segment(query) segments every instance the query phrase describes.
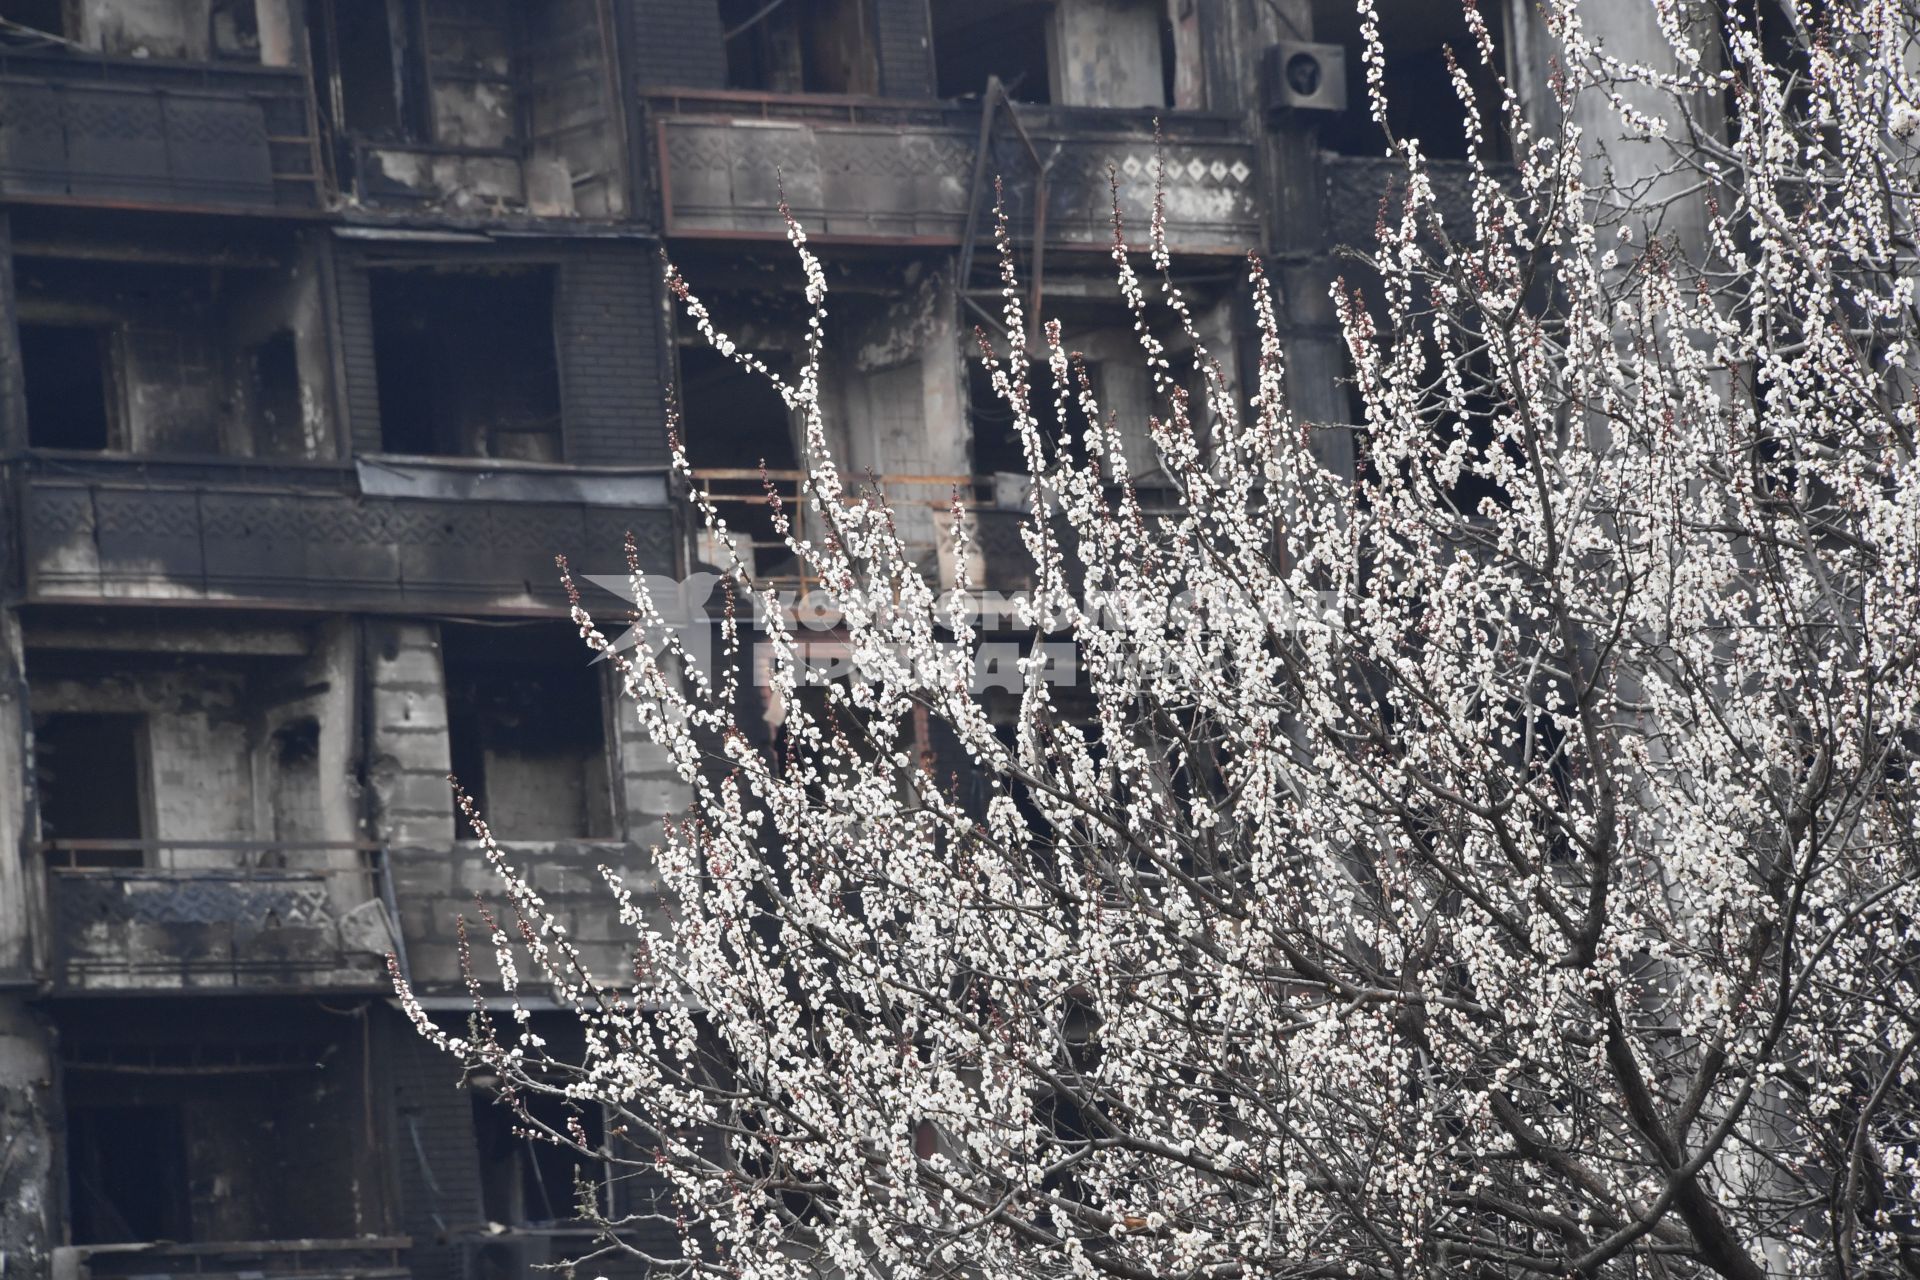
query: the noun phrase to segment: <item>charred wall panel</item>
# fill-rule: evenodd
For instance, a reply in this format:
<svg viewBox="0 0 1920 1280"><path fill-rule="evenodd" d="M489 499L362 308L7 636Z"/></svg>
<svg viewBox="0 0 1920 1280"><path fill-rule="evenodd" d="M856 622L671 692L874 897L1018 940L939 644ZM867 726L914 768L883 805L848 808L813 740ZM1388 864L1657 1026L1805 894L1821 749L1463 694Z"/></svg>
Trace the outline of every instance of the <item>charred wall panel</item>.
<svg viewBox="0 0 1920 1280"><path fill-rule="evenodd" d="M630 0L631 29L635 39L631 64L639 86L719 89L726 88L726 62L718 0Z"/></svg>
<svg viewBox="0 0 1920 1280"><path fill-rule="evenodd" d="M563 262L559 319L567 461L588 465L656 465L666 461L664 352L657 301L657 259L653 250L640 244L600 244L578 250Z"/></svg>
<svg viewBox="0 0 1920 1280"><path fill-rule="evenodd" d="M396 1014L375 1018L375 1059L386 1077L384 1093L391 1099L392 1143L400 1227L415 1242L409 1260L415 1280L460 1280L460 1251L451 1241L452 1232L479 1227L483 1213L470 1096L457 1085L462 1071L458 1062L429 1044Z"/></svg>
<svg viewBox="0 0 1920 1280"><path fill-rule="evenodd" d="M934 94L933 68L926 0L875 0L875 15L881 95L891 97L924 98Z"/></svg>
<svg viewBox="0 0 1920 1280"><path fill-rule="evenodd" d="M24 387L20 357L14 300L16 296L11 218L0 211L0 452L11 452L25 445L27 436Z"/></svg>
<svg viewBox="0 0 1920 1280"><path fill-rule="evenodd" d="M374 337L370 279L364 264L357 255L341 253L336 258L340 358L345 380L345 401L351 444L355 453L379 452L381 440L378 379L374 353Z"/></svg>

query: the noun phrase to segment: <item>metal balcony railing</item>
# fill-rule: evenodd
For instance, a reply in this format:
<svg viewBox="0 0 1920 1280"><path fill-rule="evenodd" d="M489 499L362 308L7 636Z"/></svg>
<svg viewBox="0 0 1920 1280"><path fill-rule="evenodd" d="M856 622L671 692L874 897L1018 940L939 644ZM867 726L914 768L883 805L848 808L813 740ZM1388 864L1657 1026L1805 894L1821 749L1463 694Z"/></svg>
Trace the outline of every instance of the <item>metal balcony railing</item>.
<svg viewBox="0 0 1920 1280"><path fill-rule="evenodd" d="M111 1277L172 1277L227 1276L235 1277L298 1276L305 1280L402 1280L409 1275L405 1257L412 1244L410 1237L367 1237L348 1239L312 1239L277 1241L184 1243L166 1242L59 1247L53 1251L53 1280L107 1280Z"/></svg>
<svg viewBox="0 0 1920 1280"><path fill-rule="evenodd" d="M384 980L384 954L396 946L383 848L359 842L57 840L42 846L48 889L52 978L57 987L81 990L378 988Z"/></svg>
<svg viewBox="0 0 1920 1280"><path fill-rule="evenodd" d="M296 69L108 56L73 50L0 48L0 194L18 198L273 210L318 208L323 204L317 146L304 75Z"/></svg>

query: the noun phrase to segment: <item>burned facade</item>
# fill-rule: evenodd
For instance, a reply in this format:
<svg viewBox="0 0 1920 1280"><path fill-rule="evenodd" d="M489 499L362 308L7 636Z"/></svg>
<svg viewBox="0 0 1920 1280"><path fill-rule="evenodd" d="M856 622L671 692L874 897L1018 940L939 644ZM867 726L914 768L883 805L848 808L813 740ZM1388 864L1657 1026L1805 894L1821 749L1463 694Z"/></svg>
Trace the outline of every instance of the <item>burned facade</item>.
<svg viewBox="0 0 1920 1280"><path fill-rule="evenodd" d="M1245 377L1253 356L1243 253L1265 251L1283 292L1295 408L1312 421L1344 421L1329 246L1369 234L1386 169L1364 113L1339 95L1351 5L1320 0L0 0L0 872L0 1274L70 1278L205 1273L502 1278L568 1252L573 1170L515 1135L489 1093L413 1035L389 1000L388 953L436 1009L464 1009L454 918L495 880L456 815L445 777L457 773L599 970L618 978L633 962L594 869L609 862L645 891L648 843L686 796L570 634L553 559L618 574L628 536L647 572L675 576L725 561L668 480L666 395L678 379L691 460L762 575L805 587L772 531L764 484L794 485L800 448L784 405L673 322L658 270L664 245L732 333L776 366L799 358L805 319L777 205L784 197L824 256L836 294L825 393L842 461L886 488L928 575L954 577L951 493L969 493L979 577L1013 573L1024 490L1009 425L967 361L976 325L1000 338L991 201L999 178L1024 280L1136 439L1136 482L1154 489L1146 416L1156 408L1111 271L1113 173L1127 238L1143 244L1158 173L1176 272L1228 377ZM1393 0L1389 61L1416 82L1458 36L1426 0ZM1274 70L1274 52L1317 60L1311 83ZM1447 92L1419 125L1444 130Z"/></svg>

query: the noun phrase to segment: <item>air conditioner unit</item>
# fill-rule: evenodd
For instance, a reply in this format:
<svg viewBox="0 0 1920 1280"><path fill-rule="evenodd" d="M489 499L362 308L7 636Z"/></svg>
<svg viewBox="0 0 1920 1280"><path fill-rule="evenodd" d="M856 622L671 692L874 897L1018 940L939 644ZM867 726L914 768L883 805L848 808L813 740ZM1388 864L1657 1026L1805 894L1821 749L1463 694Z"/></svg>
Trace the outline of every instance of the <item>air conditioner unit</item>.
<svg viewBox="0 0 1920 1280"><path fill-rule="evenodd" d="M1263 108L1268 112L1291 110L1338 112L1347 110L1346 51L1342 45L1283 41L1268 47L1262 55L1261 91Z"/></svg>

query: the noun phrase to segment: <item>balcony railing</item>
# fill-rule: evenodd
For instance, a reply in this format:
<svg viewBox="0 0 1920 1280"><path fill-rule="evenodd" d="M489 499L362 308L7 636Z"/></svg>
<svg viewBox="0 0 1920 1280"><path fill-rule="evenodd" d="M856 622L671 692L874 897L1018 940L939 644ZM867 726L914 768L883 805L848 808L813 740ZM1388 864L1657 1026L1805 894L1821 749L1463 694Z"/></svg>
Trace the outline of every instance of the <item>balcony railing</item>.
<svg viewBox="0 0 1920 1280"><path fill-rule="evenodd" d="M0 49L0 196L26 198L273 210L318 208L322 203L321 179L304 75L296 69L116 57L53 49Z"/></svg>
<svg viewBox="0 0 1920 1280"><path fill-rule="evenodd" d="M1241 253L1261 243L1256 144L1228 117L1182 112L1166 117L1156 143L1153 111L1020 106L1020 128L982 129L981 107L957 103L904 103L879 99L681 91L648 99L666 234L694 238L776 238L785 233L777 207L782 194L813 239L854 243L956 245L993 197L992 180L999 177L1014 236L1031 241L1037 224L1048 247L1102 251L1112 243L1110 169L1120 182L1120 206L1130 240L1147 240L1157 160L1164 164L1168 240L1177 253ZM981 137L989 139L981 187L970 182ZM992 224L976 220L976 234L985 239ZM1042 195L1044 218L1036 218L1036 195ZM1046 166L1046 182L1039 182L1036 160Z"/></svg>
<svg viewBox="0 0 1920 1280"><path fill-rule="evenodd" d="M818 586L818 579L795 560L775 525L776 510L786 518L793 536L803 541L818 533L809 502L801 496L805 472L751 468L699 468L693 478L727 524L733 550L763 584L795 592L803 599ZM963 475L845 476L849 504L871 494L883 497L895 511L897 526L910 555L930 566L939 563L943 581L952 582L951 563L938 557L951 556L953 544L951 512L956 491L967 509L975 508L982 493L991 494L992 479ZM719 569L728 566L727 548L701 530L695 557Z"/></svg>
<svg viewBox="0 0 1920 1280"><path fill-rule="evenodd" d="M32 598L93 601L164 599L260 600L342 608L451 608L488 612L549 611L564 601L553 558L565 553L587 572L619 569L625 534L633 532L645 565L664 573L674 564L672 521L660 475L566 467L531 468L457 460L412 460L403 465L364 460L358 470L341 464L32 453L11 465L17 479L7 504L27 594Z"/></svg>
<svg viewBox="0 0 1920 1280"><path fill-rule="evenodd" d="M50 905L49 955L55 987L67 990L131 990L378 989L384 981L384 956L394 947L384 852L379 846L352 842L65 840L43 844Z"/></svg>
<svg viewBox="0 0 1920 1280"><path fill-rule="evenodd" d="M254 1280L268 1276L297 1276L304 1280L406 1280L410 1273L405 1263L410 1237L367 1237L352 1239L314 1239L256 1242L185 1243L166 1242L63 1247L53 1250L52 1280L107 1280L120 1277L139 1278L225 1276Z"/></svg>

